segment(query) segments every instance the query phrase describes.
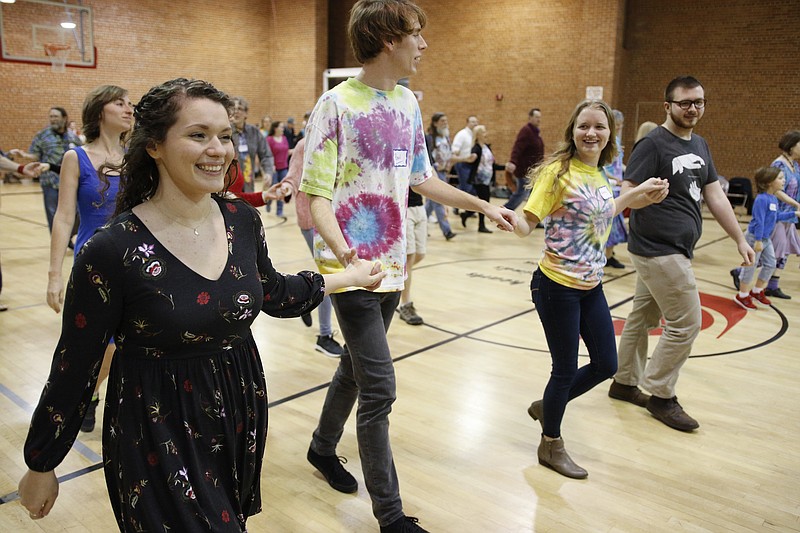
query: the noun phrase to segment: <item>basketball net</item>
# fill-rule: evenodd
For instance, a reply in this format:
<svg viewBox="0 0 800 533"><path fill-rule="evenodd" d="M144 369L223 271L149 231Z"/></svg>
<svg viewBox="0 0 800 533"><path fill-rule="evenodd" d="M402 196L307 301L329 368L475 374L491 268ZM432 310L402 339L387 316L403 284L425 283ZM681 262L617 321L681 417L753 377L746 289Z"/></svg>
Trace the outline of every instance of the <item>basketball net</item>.
<svg viewBox="0 0 800 533"><path fill-rule="evenodd" d="M53 43L49 43L43 45L45 54L50 59L51 65L51 72L62 73L66 71L66 61L70 48L70 44Z"/></svg>

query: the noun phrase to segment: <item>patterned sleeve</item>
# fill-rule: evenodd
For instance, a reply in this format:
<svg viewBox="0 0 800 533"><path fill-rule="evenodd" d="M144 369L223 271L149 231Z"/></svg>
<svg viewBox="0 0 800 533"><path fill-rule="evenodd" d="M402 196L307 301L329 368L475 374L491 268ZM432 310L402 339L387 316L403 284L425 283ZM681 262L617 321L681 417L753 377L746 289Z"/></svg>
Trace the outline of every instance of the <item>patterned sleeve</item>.
<svg viewBox="0 0 800 533"><path fill-rule="evenodd" d="M265 232L259 216L255 209L249 209L253 214L253 235L258 248L257 259L257 265L263 290L264 299L262 307L262 311L271 316L278 318L287 318L298 317L316 308L323 301L325 285L323 277L319 273L304 271L294 275L282 274L275 270L269 257L265 237Z"/></svg>
<svg viewBox="0 0 800 533"><path fill-rule="evenodd" d="M561 163L557 161L541 171L535 181L530 196L523 210L529 212L537 217L540 221L551 214L561 206L561 199L563 191L563 186L555 187L554 182Z"/></svg>
<svg viewBox="0 0 800 533"><path fill-rule="evenodd" d="M339 123L336 103L332 95L325 95L319 102L312 113L306 128L306 140L302 180L300 186L300 190L310 195L320 196L332 200L339 161L339 143L337 134Z"/></svg>
<svg viewBox="0 0 800 533"><path fill-rule="evenodd" d="M71 448L77 435L95 387L106 346L114 334L121 319L124 300L123 274L124 270L110 231L101 230L83 246L75 261L67 287L63 312L61 336L54 353L49 376L33 416L24 448L25 461L32 470L42 472L50 471L59 465Z"/></svg>
<svg viewBox="0 0 800 533"><path fill-rule="evenodd" d="M413 103L415 111L414 115L413 126L415 134L413 159L411 168L410 185L415 186L422 184L433 175L433 170L431 164L431 159L428 152L424 131L424 125L419 107L416 101L416 97L412 93Z"/></svg>

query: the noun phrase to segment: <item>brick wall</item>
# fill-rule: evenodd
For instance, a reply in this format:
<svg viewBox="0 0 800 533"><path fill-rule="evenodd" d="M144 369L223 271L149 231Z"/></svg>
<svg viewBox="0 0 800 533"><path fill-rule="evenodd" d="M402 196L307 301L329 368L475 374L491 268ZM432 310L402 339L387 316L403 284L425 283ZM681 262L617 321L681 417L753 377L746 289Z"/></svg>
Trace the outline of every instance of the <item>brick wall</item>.
<svg viewBox="0 0 800 533"><path fill-rule="evenodd" d="M627 115L623 140L630 151L638 120L663 121L663 89L670 78L690 72L705 83L710 104L697 132L709 140L719 171L726 176L751 175L754 169L776 157L778 137L789 128L800 128L800 70L796 65L796 40L792 29L800 27L798 3L782 0L707 2L684 0L602 0L591 3L580 0L495 0L491 2L446 2L439 0L418 0L430 18L423 34L429 45L418 74L410 80L412 89L424 92L421 107L426 121L437 110L449 114L453 134L463 126L466 115L475 113L488 128L497 158L505 162L517 131L526 122L528 109L535 105L543 110L542 133L548 150L554 149L570 112L585 93L586 86L603 86L604 98ZM353 0L237 0L223 4L209 0L83 0L94 9L98 69L68 68L66 74L52 74L49 66L0 62L1 93L0 147L27 147L33 134L45 125L49 105L62 105L77 119L85 92L100 83L114 83L128 88L134 101L150 86L178 75L205 78L227 91L245 96L251 102L250 121L255 123L265 112L277 119L301 115L313 106L321 90L321 72L327 67L353 66L344 28Z"/></svg>
<svg viewBox="0 0 800 533"><path fill-rule="evenodd" d="M206 79L231 94L244 96L250 103L249 122L256 123L267 112L276 120L294 116L300 119L305 111L310 110L321 92L321 73L327 66L327 0L238 0L221 4L213 0L84 0L83 5L92 7L94 12L94 37L97 50L97 69L69 68L62 74L52 73L49 65L0 62L0 77L3 89L0 93L0 146L6 150L13 147L28 148L34 134L47 124L48 108L53 105L62 106L79 124L81 105L87 92L99 84L114 84L127 88L134 103L149 87L178 76Z"/></svg>
<svg viewBox="0 0 800 533"><path fill-rule="evenodd" d="M664 121L663 94L667 83L677 75L691 74L703 82L709 102L704 116L696 131L709 142L718 172L726 177L741 176L752 177L755 169L768 164L779 154L778 140L787 130L800 128L800 67L797 62L800 4L796 1L765 0L761 1L729 0L722 2L699 2L688 0L629 0L629 14L625 38L623 88L619 104L626 117L625 145L632 146L637 126L634 121L638 103L639 121L650 120L660 123Z"/></svg>

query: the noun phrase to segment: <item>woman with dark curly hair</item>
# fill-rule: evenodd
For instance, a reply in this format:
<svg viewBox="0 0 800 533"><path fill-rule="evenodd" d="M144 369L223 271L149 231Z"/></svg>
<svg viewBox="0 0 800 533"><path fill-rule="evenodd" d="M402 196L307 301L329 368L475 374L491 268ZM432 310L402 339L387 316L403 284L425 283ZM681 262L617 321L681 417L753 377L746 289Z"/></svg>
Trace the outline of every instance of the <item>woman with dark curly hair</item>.
<svg viewBox="0 0 800 533"><path fill-rule="evenodd" d="M362 261L339 275L323 276L309 271L290 276L276 272L268 256L263 227L256 211L242 200L226 200L221 194L235 169L228 96L206 82L180 78L159 85L144 95L135 110L135 125L124 161L103 170L121 175L115 218L86 243L76 258L65 299L62 333L54 356L49 377L32 420L24 452L29 469L19 484L20 501L35 520L48 514L57 496L58 484L54 471L71 447L92 394L106 343L112 335L116 340L103 423L103 460L110 501L121 531L245 531L247 517L261 510L260 476L267 431L267 396L263 368L250 328L259 309L275 317L295 317L317 306L327 291L350 286L377 286L383 276L378 266Z"/></svg>

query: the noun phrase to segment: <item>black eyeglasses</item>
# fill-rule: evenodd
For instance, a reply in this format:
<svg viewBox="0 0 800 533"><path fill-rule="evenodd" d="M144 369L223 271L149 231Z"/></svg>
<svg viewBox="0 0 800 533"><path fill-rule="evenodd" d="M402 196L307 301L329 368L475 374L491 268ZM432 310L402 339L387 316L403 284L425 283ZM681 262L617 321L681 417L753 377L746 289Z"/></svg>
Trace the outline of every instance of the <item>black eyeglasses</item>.
<svg viewBox="0 0 800 533"><path fill-rule="evenodd" d="M701 109L705 107L707 100L703 98L703 99L690 100L674 101L667 101L670 103L676 104L683 110L688 110L693 104L696 109Z"/></svg>

